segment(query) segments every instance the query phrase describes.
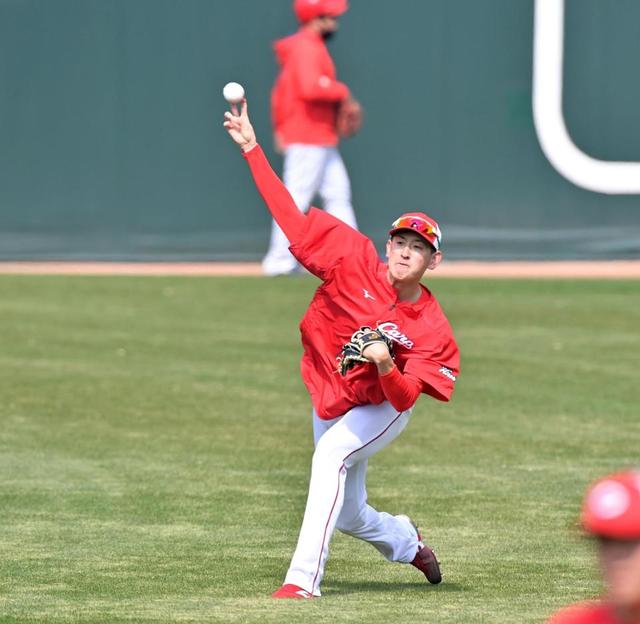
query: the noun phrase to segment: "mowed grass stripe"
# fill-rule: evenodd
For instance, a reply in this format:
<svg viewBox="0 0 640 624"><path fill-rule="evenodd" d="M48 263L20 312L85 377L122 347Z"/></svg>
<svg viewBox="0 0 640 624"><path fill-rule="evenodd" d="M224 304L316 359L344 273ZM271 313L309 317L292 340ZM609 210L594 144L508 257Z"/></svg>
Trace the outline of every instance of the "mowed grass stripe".
<svg viewBox="0 0 640 624"><path fill-rule="evenodd" d="M542 622L558 605L597 594L600 588L590 543L581 537L576 521L583 489L594 477L638 461L639 435L635 365L640 339L640 289L636 281L439 280L432 285L453 324L461 348L463 372L452 404L422 398L404 435L370 462L369 493L371 504L392 513L408 513L420 521L443 561L444 583L430 588L413 568L386 563L372 547L339 534L334 537L321 600L294 604L271 601L269 594L281 582L295 542L304 505L312 445L308 398L299 376L299 321L318 282L314 279L0 276L0 622L407 622Z"/></svg>

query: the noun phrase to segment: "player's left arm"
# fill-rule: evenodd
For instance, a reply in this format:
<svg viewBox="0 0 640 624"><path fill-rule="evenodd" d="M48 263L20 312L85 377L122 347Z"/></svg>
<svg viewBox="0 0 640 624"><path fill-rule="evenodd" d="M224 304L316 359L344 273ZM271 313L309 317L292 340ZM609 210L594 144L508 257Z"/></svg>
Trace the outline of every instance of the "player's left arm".
<svg viewBox="0 0 640 624"><path fill-rule="evenodd" d="M450 336L442 335L432 343L421 347L417 345L413 348L410 355L403 365L403 373L419 380L422 386L420 391L440 401L449 401L454 391L459 372L460 364L459 351L454 339Z"/></svg>
<svg viewBox="0 0 640 624"><path fill-rule="evenodd" d="M373 344L363 351L363 356L376 365L383 393L393 406L400 410L408 409L415 403L420 393L425 393L440 401L449 401L453 392L459 369L459 349L446 326L434 335L432 340L421 346L416 345L405 362L402 371L398 369L385 344Z"/></svg>
<svg viewBox="0 0 640 624"><path fill-rule="evenodd" d="M419 379L408 374L403 374L398 368L392 358L388 348L384 344L376 343L366 348L363 352L364 357L376 365L382 390L388 401L399 411L405 411L414 405L423 389L422 383Z"/></svg>

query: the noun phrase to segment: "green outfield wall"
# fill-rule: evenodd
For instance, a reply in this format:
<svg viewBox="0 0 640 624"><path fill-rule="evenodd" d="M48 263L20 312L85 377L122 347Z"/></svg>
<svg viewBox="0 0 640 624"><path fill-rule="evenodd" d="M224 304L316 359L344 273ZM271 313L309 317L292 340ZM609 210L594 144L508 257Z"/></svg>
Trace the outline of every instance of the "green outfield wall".
<svg viewBox="0 0 640 624"><path fill-rule="evenodd" d="M231 79L245 84L256 129L278 171L282 161L270 150L269 92L276 70L270 47L271 41L296 29L287 0L0 0L0 259L256 260L266 250L270 222L243 162L222 128L222 86ZM448 257L490 259L627 258L640 256L640 193L609 194L577 186L554 168L540 147L532 114L534 4L532 0L354 0L331 47L339 71L366 109L366 123L359 135L341 148L352 178L355 208L363 231L381 243L390 220L405 210L425 210L441 221ZM598 160L640 162L640 3L636 0L566 0L563 116L576 149Z"/></svg>

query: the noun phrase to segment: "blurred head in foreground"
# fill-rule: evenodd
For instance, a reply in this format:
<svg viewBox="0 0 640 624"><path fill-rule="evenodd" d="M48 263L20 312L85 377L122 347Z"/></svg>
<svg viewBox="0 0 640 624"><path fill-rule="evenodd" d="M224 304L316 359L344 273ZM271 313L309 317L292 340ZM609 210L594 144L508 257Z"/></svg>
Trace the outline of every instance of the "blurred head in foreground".
<svg viewBox="0 0 640 624"><path fill-rule="evenodd" d="M587 534L594 537L597 543L600 568L607 592L601 601L577 604L560 611L549 620L548 624L640 624L640 470L628 470L601 478L588 488L582 505L581 522Z"/></svg>
<svg viewBox="0 0 640 624"><path fill-rule="evenodd" d="M640 622L640 470L630 470L605 477L594 483L588 490L584 500L582 512L582 523L585 530L597 538L601 569L607 589L607 599L624 615L634 613L636 618L627 621Z"/></svg>

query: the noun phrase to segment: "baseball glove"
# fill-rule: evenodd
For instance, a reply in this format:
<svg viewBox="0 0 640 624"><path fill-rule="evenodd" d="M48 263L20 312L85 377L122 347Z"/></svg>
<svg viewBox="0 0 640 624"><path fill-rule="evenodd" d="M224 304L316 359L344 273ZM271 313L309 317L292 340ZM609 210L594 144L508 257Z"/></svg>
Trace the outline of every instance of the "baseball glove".
<svg viewBox="0 0 640 624"><path fill-rule="evenodd" d="M339 106L336 121L336 129L339 135L344 138L352 136L358 132L363 122L363 111L361 106L355 99L346 99L341 102Z"/></svg>
<svg viewBox="0 0 640 624"><path fill-rule="evenodd" d="M363 326L352 335L350 341L344 345L338 358L338 370L342 376L345 376L349 370L358 364L370 362L363 356L363 352L368 346L378 343L384 344L388 348L391 355L393 356L393 342L381 331L367 326Z"/></svg>

